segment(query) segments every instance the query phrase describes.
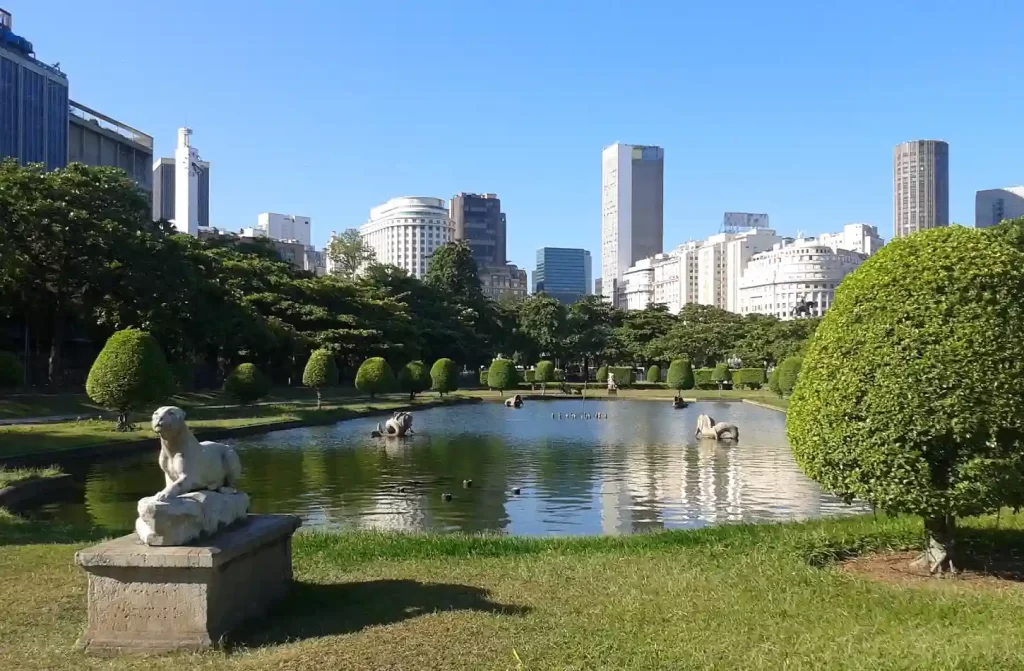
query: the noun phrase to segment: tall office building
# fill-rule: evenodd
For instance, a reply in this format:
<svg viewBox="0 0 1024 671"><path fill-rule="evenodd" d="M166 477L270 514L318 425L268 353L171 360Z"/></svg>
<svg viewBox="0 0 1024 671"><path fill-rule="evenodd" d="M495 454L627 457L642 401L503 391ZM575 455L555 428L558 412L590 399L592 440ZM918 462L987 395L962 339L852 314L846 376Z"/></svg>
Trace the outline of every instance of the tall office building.
<svg viewBox="0 0 1024 671"><path fill-rule="evenodd" d="M506 251L506 216L501 211L501 200L494 194L459 193L451 199L449 216L454 228L455 240L464 240L472 251L473 257L479 267L490 266L503 266L507 264Z"/></svg>
<svg viewBox="0 0 1024 671"><path fill-rule="evenodd" d="M12 15L0 9L0 158L15 157L20 164L43 163L48 171L66 166L68 158L68 78L55 66L47 65L35 58L32 42L14 33Z"/></svg>
<svg viewBox="0 0 1024 671"><path fill-rule="evenodd" d="M949 166L948 143L937 140L916 140L897 145L894 150L894 238L905 237L920 230L949 226L949 183L948 170Z"/></svg>
<svg viewBox="0 0 1024 671"><path fill-rule="evenodd" d="M544 247L536 251L536 266L533 276L533 293L543 292L566 305L570 305L583 296L589 295L592 284L592 262L590 252L585 249Z"/></svg>
<svg viewBox="0 0 1024 671"><path fill-rule="evenodd" d="M614 305L620 303L621 283L624 272L639 260L661 253L663 246L664 150L655 146L637 146L616 143L605 148L602 153L602 292Z"/></svg>
<svg viewBox="0 0 1024 671"><path fill-rule="evenodd" d="M1016 186L997 189L983 190L976 192L975 215L975 228L986 228L998 225L1002 220L1024 217L1024 186Z"/></svg>
<svg viewBox="0 0 1024 671"><path fill-rule="evenodd" d="M194 236L198 235L199 228L209 228L209 184L210 166L209 162L201 160L197 149L191 145L192 129L180 128L178 132L178 141L174 158L161 158L153 163L153 191L152 214L154 220L165 219L172 222L177 231Z"/></svg>
<svg viewBox="0 0 1024 671"><path fill-rule="evenodd" d="M393 265L403 269L410 275L420 279L424 278L435 250L454 239L454 229L443 199L424 197L398 197L372 209L369 221L360 227L359 232L364 242L374 251L376 260L379 264Z"/></svg>
<svg viewBox="0 0 1024 671"><path fill-rule="evenodd" d="M69 101L69 124L68 161L93 166L105 166L121 168L145 193L151 193L153 176L153 150L154 142L151 136L74 101Z"/></svg>

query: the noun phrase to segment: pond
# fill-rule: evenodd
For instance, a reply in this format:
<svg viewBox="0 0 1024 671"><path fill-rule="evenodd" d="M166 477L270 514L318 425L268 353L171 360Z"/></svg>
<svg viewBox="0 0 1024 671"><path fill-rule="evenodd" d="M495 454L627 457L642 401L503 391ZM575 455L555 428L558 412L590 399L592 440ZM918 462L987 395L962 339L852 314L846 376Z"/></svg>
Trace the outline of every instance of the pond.
<svg viewBox="0 0 1024 671"><path fill-rule="evenodd" d="M302 516L305 528L488 532L535 535L626 534L666 528L692 528L721 523L779 521L864 512L824 493L798 470L785 438L785 414L743 403L696 403L677 411L667 402L618 400L590 401L562 400L528 402L519 410L488 402L415 412L415 436L403 441L383 441L368 437L379 418L348 421L329 426L282 431L230 441L240 453L243 466L242 489L251 494L253 512L293 513ZM84 498L34 509L33 517L125 529L133 527L137 499L155 493L163 484L154 452L90 465L76 476L84 480ZM700 413L738 425L741 435L737 444L721 444L692 437ZM607 414L605 419L585 418L584 413Z"/></svg>

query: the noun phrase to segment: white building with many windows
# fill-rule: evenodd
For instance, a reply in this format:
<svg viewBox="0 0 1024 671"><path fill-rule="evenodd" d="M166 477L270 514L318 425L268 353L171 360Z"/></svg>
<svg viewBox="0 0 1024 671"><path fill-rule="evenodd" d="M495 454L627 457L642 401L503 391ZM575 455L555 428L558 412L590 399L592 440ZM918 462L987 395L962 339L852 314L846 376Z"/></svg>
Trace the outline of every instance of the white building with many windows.
<svg viewBox="0 0 1024 671"><path fill-rule="evenodd" d="M821 234L817 239L820 243L836 249L843 249L870 256L877 252L884 244L883 239L879 236L877 227L862 223L852 223L844 225L842 232Z"/></svg>
<svg viewBox="0 0 1024 671"><path fill-rule="evenodd" d="M750 260L740 281L738 313L743 314L767 314L784 320L794 318L800 314L808 316L822 316L833 303L836 288L845 276L854 270L867 258L864 254L830 246L813 237L777 244L769 251L754 255Z"/></svg>
<svg viewBox="0 0 1024 671"><path fill-rule="evenodd" d="M446 203L443 199L424 197L398 197L370 210L370 220L359 228L360 234L365 243L373 249L378 263L393 265L406 270L410 275L421 279L425 276L431 257L437 248L455 239L455 232Z"/></svg>

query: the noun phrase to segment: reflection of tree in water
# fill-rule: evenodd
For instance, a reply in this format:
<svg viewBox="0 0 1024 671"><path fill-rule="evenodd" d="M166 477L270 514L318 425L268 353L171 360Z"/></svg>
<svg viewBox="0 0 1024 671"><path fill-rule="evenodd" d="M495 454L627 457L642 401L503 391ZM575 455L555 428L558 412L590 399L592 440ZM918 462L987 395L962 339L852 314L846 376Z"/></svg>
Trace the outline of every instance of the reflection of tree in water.
<svg viewBox="0 0 1024 671"><path fill-rule="evenodd" d="M533 449L536 455L536 476L538 488L545 493L560 498L578 498L589 497L592 487L592 482L597 456L592 446L564 441L548 441L542 442Z"/></svg>
<svg viewBox="0 0 1024 671"><path fill-rule="evenodd" d="M137 504L141 497L153 495L164 486L163 475L157 463L157 456L146 453L125 461L100 462L91 467L85 487L85 507L94 524L113 530L131 529L137 516Z"/></svg>

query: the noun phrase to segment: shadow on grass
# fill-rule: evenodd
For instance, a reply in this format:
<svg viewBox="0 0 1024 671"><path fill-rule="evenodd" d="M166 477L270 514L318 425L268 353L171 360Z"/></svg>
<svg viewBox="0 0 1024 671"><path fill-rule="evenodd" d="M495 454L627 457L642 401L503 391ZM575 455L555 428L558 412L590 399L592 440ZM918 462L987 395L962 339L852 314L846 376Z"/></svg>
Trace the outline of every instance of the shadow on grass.
<svg viewBox="0 0 1024 671"><path fill-rule="evenodd" d="M1024 582L1024 529L1016 528L990 528L969 527L958 529L958 569L1010 581Z"/></svg>
<svg viewBox="0 0 1024 671"><path fill-rule="evenodd" d="M456 584L423 583L413 580L378 580L363 582L322 584L302 582L294 583L289 597L258 625L248 628L226 644L229 649L284 643L303 639L358 632L370 626L393 624L431 613L447 611L472 611L499 615L522 616L530 612L530 607L501 604L490 600L490 594L486 589Z"/></svg>
<svg viewBox="0 0 1024 671"><path fill-rule="evenodd" d="M89 527L38 522L19 519L13 523L4 517L9 515L0 508L0 546L9 546L51 544L76 544L97 543L104 540L121 536L131 532L131 530L115 530L98 527Z"/></svg>

